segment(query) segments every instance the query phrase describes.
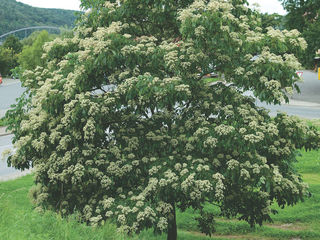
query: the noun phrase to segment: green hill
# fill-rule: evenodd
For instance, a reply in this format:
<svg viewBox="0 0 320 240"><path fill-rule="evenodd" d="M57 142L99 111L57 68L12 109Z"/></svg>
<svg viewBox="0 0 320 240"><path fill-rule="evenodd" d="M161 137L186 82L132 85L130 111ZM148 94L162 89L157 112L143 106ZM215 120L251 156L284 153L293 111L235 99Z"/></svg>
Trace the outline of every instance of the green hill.
<svg viewBox="0 0 320 240"><path fill-rule="evenodd" d="M32 7L28 5L18 2L14 0L0 0L0 35L18 29L25 27L38 26L55 26L59 27L68 25L66 26L72 27L76 18L76 11L56 9L49 9Z"/></svg>

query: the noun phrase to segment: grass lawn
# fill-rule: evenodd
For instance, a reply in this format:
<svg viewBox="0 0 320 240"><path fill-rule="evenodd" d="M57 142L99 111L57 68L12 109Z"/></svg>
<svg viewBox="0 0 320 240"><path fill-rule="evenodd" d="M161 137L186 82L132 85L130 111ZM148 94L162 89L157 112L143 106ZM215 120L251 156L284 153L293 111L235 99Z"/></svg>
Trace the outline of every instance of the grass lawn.
<svg viewBox="0 0 320 240"><path fill-rule="evenodd" d="M186 240L227 239L320 239L320 151L313 151L309 152L303 152L296 166L302 174L304 180L309 184L312 196L305 201L294 206L283 209L279 209L279 213L273 217L275 223L271 224L267 223L262 227L251 228L246 222L233 219L229 220L224 218L220 218L216 219L216 225L217 231L215 235L210 238L200 233L197 227L197 222L193 219L197 215L191 209L177 215L178 235L179 239ZM111 224L105 224L103 227L93 228L77 222L74 216L64 220L57 214L48 211L41 214L34 210L28 198L28 191L33 183L31 174L16 180L5 182L0 182L0 240L7 240L100 240L104 239L117 240L124 240L129 238L116 232L115 227ZM134 236L129 239L140 240L145 240L166 239L166 235L158 236L154 236L152 231L145 231L138 236ZM213 208L214 212L218 210Z"/></svg>
<svg viewBox="0 0 320 240"><path fill-rule="evenodd" d="M204 78L202 79L204 83L209 83L207 84L212 83L217 81L221 81L221 78L217 77L206 77L208 78Z"/></svg>

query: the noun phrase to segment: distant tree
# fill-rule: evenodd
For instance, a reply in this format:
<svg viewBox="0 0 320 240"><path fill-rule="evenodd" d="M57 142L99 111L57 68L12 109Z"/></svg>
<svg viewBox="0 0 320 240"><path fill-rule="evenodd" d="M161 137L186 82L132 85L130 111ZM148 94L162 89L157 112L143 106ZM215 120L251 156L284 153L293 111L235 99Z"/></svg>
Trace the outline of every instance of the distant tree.
<svg viewBox="0 0 320 240"><path fill-rule="evenodd" d="M14 54L17 54L21 52L22 50L23 45L22 44L19 39L20 38L18 38L13 35L11 35L7 37L2 46L3 47L9 49L11 49Z"/></svg>
<svg viewBox="0 0 320 240"><path fill-rule="evenodd" d="M318 16L320 8L320 1L316 0L278 0L283 3L282 4L284 8L288 11L288 13L286 17L286 23L288 28L293 29L297 29L302 32L308 23L313 21L318 18Z"/></svg>
<svg viewBox="0 0 320 240"><path fill-rule="evenodd" d="M32 32L28 37L22 39L21 42L23 45L23 47L30 46L33 44L37 37L41 32L42 31L36 31Z"/></svg>
<svg viewBox="0 0 320 240"><path fill-rule="evenodd" d="M9 112L10 128L13 132L16 151L8 160L9 164L20 169L34 167L36 185L30 193L37 207L59 211L63 216L77 212L83 222L96 225L110 219L123 231L129 234L151 228L157 233L166 232L168 240L177 240L176 211L192 208L200 212L199 222L200 230L209 235L214 231L213 219L214 214L203 209L208 204L219 206L221 215L229 217L236 216L246 221L252 226L271 219L274 202L282 207L295 204L306 196L308 190L294 167L298 149L311 149L319 147L320 135L315 129L307 126L297 119L283 114L271 118L265 109L256 106L254 99L243 95L242 90L251 90L257 98L268 103L279 103L288 99L288 95L297 85L298 77L295 72L300 66L294 54L306 48L306 44L297 31L282 31L269 28L265 34L258 26L257 15L248 8L246 0L195 0L134 0L118 1L82 0L82 6L90 10L83 15L72 38L57 39L45 45L44 64L31 71L25 71L22 82L33 98L20 112L15 109ZM219 70L228 84L218 83L209 87L201 78L214 70ZM253 60L253 54L259 54L259 58Z"/></svg>
<svg viewBox="0 0 320 240"><path fill-rule="evenodd" d="M60 32L59 37L63 39L66 38L72 38L74 36L74 32L73 29L69 28L71 27L65 26L60 28Z"/></svg>
<svg viewBox="0 0 320 240"><path fill-rule="evenodd" d="M18 38L12 35L9 35L4 42L0 47L0 72L4 75L10 75L10 70L18 66L18 55L21 51L22 49L22 45Z"/></svg>
<svg viewBox="0 0 320 240"><path fill-rule="evenodd" d="M284 28L284 16L281 15L276 13L270 14L266 13L262 13L264 14L261 14L261 27L262 27L264 32L267 32L267 28L270 27L275 28L273 29L278 29L283 30Z"/></svg>
<svg viewBox="0 0 320 240"><path fill-rule="evenodd" d="M315 53L320 49L320 19L317 19L316 21L309 23L303 32L303 35L306 40L308 43L308 47L306 52L307 53L303 55L303 61L306 63L310 63L307 65L313 66L314 59L316 55ZM319 13L320 15L320 10Z"/></svg>
<svg viewBox="0 0 320 240"><path fill-rule="evenodd" d="M38 66L42 66L44 62L42 58L41 58L43 53L44 53L43 47L45 43L50 41L54 38L53 37L49 35L47 31L42 31L38 33L31 36L30 38L33 41L31 46L26 45L23 49L19 57L18 61L23 70L32 70L36 68Z"/></svg>
<svg viewBox="0 0 320 240"><path fill-rule="evenodd" d="M4 76L9 76L10 74L10 70L16 67L18 63L17 62L18 58L17 56L12 49L4 48L5 47L0 47L0 73Z"/></svg>
<svg viewBox="0 0 320 240"><path fill-rule="evenodd" d="M300 55L299 58L303 64L309 67L313 66L313 60L315 56L315 52L320 48L319 37L320 39L320 28L319 30L320 22L320 0L281 0L284 7L288 12L286 16L285 24L288 29L298 29L306 40L308 44L308 48L306 49L305 53Z"/></svg>

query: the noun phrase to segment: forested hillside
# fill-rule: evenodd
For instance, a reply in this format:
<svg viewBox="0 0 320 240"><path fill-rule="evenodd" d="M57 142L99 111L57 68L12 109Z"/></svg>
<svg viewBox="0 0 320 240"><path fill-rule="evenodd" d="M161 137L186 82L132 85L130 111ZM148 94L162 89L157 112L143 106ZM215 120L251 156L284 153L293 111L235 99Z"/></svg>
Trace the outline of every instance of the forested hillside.
<svg viewBox="0 0 320 240"><path fill-rule="evenodd" d="M73 26L74 22L76 18L76 11L56 9L51 9L37 8L18 2L14 0L0 0L0 35L13 30L25 27L34 26L46 25L53 26Z"/></svg>

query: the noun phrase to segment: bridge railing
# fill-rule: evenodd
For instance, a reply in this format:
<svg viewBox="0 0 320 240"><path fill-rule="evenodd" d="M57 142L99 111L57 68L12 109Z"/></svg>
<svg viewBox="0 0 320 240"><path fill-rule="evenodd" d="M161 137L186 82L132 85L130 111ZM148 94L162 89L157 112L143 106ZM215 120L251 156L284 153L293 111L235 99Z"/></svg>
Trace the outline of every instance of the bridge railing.
<svg viewBox="0 0 320 240"><path fill-rule="evenodd" d="M7 33L0 35L0 40L7 36L18 32L30 30L37 29L50 29L59 30L60 32L60 28L51 26L34 26L32 27L27 27L11 31ZM0 46L2 43L2 41L0 41Z"/></svg>

